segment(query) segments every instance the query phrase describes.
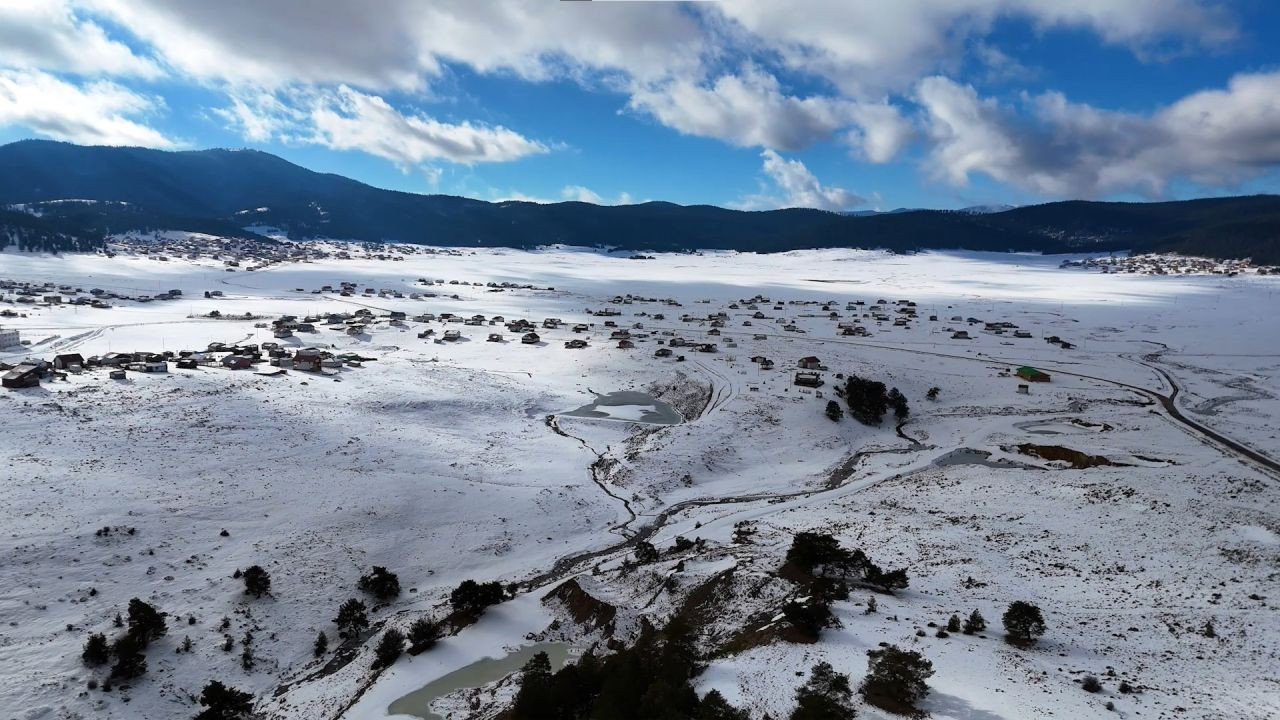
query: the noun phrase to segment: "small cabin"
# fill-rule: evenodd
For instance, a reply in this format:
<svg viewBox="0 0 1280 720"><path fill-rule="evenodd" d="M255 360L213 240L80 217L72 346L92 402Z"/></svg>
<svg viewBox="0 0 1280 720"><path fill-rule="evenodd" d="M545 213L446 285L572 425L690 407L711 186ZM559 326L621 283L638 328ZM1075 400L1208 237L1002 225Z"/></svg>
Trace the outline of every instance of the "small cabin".
<svg viewBox="0 0 1280 720"><path fill-rule="evenodd" d="M1048 374L1031 366L1023 366L1016 369L1015 373L1018 377L1026 380L1030 382L1050 382L1052 377Z"/></svg>
<svg viewBox="0 0 1280 720"><path fill-rule="evenodd" d="M793 384L799 386L816 388L822 386L824 382L821 375L815 372L796 372L793 378Z"/></svg>
<svg viewBox="0 0 1280 720"><path fill-rule="evenodd" d="M535 333L531 332L522 336L521 340L522 344L527 344L531 345L536 344L540 342L540 336Z"/></svg>

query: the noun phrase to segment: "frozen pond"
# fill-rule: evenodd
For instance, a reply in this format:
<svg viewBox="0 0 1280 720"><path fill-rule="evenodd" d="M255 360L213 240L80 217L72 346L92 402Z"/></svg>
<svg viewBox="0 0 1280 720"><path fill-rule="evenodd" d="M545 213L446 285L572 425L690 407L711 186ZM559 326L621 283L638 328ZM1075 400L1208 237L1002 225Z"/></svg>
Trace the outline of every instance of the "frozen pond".
<svg viewBox="0 0 1280 720"><path fill-rule="evenodd" d="M417 717L426 720L446 720L430 710L431 703L438 698L459 690L476 688L501 679L519 670L538 652L547 652L553 673L564 666L570 655L570 646L564 643L545 642L522 647L500 658L485 658L440 677L392 702L388 707L388 714Z"/></svg>
<svg viewBox="0 0 1280 720"><path fill-rule="evenodd" d="M593 402L571 411L563 413L564 416L626 421L649 424L672 425L681 423L683 419L679 412L666 403L646 393L637 391L618 391L596 397Z"/></svg>
<svg viewBox="0 0 1280 720"><path fill-rule="evenodd" d="M1044 435L1059 435L1076 434L1105 431L1110 429L1109 425L1090 423L1072 418L1072 419L1038 420L1015 423L1014 426L1029 433Z"/></svg>
<svg viewBox="0 0 1280 720"><path fill-rule="evenodd" d="M963 465L978 465L995 468L1034 468L1028 465L1004 459L990 460L992 452L968 448L961 448L945 454L933 461L933 465L940 467Z"/></svg>

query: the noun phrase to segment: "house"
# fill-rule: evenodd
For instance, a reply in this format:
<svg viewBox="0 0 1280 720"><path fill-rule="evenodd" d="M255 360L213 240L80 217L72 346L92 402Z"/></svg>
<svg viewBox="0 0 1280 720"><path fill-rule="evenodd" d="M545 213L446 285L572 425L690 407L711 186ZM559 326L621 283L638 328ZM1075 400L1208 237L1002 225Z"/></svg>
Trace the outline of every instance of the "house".
<svg viewBox="0 0 1280 720"><path fill-rule="evenodd" d="M952 333L952 339L962 339L966 340L971 339L967 331L963 330L959 330Z"/></svg>
<svg viewBox="0 0 1280 720"><path fill-rule="evenodd" d="M252 359L244 355L229 355L221 359L222 365L228 369L246 369L252 366Z"/></svg>
<svg viewBox="0 0 1280 720"><path fill-rule="evenodd" d="M581 349L587 347L587 341L580 339L572 339L564 343L564 347L568 349Z"/></svg>
<svg viewBox="0 0 1280 720"><path fill-rule="evenodd" d="M576 324L572 327L573 332L578 333L585 332L589 330L589 325L580 323Z"/></svg>
<svg viewBox="0 0 1280 720"><path fill-rule="evenodd" d="M799 360L798 365L799 368L807 370L817 370L821 368L821 361L815 356L808 356Z"/></svg>
<svg viewBox="0 0 1280 720"><path fill-rule="evenodd" d="M305 348L297 351L293 358L293 367L298 370L305 371L318 371L322 368L323 354L321 351L315 348Z"/></svg>
<svg viewBox="0 0 1280 720"><path fill-rule="evenodd" d="M148 373L168 373L168 363L162 360L149 360L145 361L131 363L128 367L134 371Z"/></svg>
<svg viewBox="0 0 1280 720"><path fill-rule="evenodd" d="M388 316L390 320L398 320L402 321L407 319L407 313L403 311L390 311Z"/></svg>
<svg viewBox="0 0 1280 720"><path fill-rule="evenodd" d="M109 378L112 380L123 380L126 378L126 374L125 370L121 369L114 369L109 372Z"/></svg>
<svg viewBox="0 0 1280 720"><path fill-rule="evenodd" d="M822 377L819 373L813 372L798 372L794 374L793 385L808 387L821 387L824 383Z"/></svg>
<svg viewBox="0 0 1280 720"><path fill-rule="evenodd" d="M1020 383L1017 387L1017 394L1029 394L1029 385Z"/></svg>
<svg viewBox="0 0 1280 720"><path fill-rule="evenodd" d="M68 354L59 354L54 357L53 364L54 369L61 370L67 370L73 367L82 367L86 364L81 354L77 353L70 353Z"/></svg>
<svg viewBox="0 0 1280 720"><path fill-rule="evenodd" d="M717 345L714 343L704 343L697 346L697 351L705 353L713 353L717 352Z"/></svg>
<svg viewBox="0 0 1280 720"><path fill-rule="evenodd" d="M490 333L487 337L487 342L495 342L499 343L504 342L504 336L500 333Z"/></svg>
<svg viewBox="0 0 1280 720"><path fill-rule="evenodd" d="M667 358L673 356L673 351L668 348L660 348L655 351L654 357L663 358Z"/></svg>
<svg viewBox="0 0 1280 720"><path fill-rule="evenodd" d="M198 362L194 359L187 357L188 358L183 358L177 361L176 366L180 369L198 369Z"/></svg>
<svg viewBox="0 0 1280 720"><path fill-rule="evenodd" d="M1022 338L1024 339L1033 337L1029 331L1022 330L1018 330L1013 333L1015 338Z"/></svg>
<svg viewBox="0 0 1280 720"><path fill-rule="evenodd" d="M39 387L41 371L38 366L24 363L15 367L0 378L0 386L10 389L17 389Z"/></svg>
<svg viewBox="0 0 1280 720"><path fill-rule="evenodd" d="M617 347L619 349L631 349L635 348L634 342L628 339L619 340Z"/></svg>
<svg viewBox="0 0 1280 720"><path fill-rule="evenodd" d="M539 335L533 332L529 332L522 336L521 340L522 344L528 344L530 345L537 344L541 341Z"/></svg>
<svg viewBox="0 0 1280 720"><path fill-rule="evenodd" d="M1044 372L1029 366L1023 366L1016 369L1015 374L1020 378L1033 382L1051 382L1051 376Z"/></svg>
<svg viewBox="0 0 1280 720"><path fill-rule="evenodd" d="M708 331L708 336L720 336L722 331L716 328L713 328Z"/></svg>
<svg viewBox="0 0 1280 720"><path fill-rule="evenodd" d="M442 340L452 342L461 339L461 335L460 331L456 330L446 330L442 336Z"/></svg>
<svg viewBox="0 0 1280 720"><path fill-rule="evenodd" d="M0 348L21 345L19 330L14 329L0 329Z"/></svg>

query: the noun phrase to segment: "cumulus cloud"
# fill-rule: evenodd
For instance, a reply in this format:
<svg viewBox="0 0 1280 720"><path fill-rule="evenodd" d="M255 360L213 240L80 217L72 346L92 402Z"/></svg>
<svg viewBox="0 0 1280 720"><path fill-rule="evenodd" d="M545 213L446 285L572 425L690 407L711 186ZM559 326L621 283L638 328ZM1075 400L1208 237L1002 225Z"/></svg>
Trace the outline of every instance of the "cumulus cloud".
<svg viewBox="0 0 1280 720"><path fill-rule="evenodd" d="M163 148L175 147L176 143L158 131L137 120L157 110L161 102L157 99L139 94L106 80L97 81L84 85L77 85L42 72L18 70L0 70L0 125L19 125L50 138L84 144L124 145Z"/></svg>
<svg viewBox="0 0 1280 720"><path fill-rule="evenodd" d="M153 60L136 55L126 44L109 38L101 26L78 15L62 0L7 0L0 5L0 67L74 73L84 75L122 75L155 78L163 73Z"/></svg>
<svg viewBox="0 0 1280 720"><path fill-rule="evenodd" d="M230 83L281 87L296 83L347 84L373 90L419 89L441 73L444 63L463 63L480 72L510 72L527 79L546 79L584 70L613 70L637 77L654 77L696 66L703 47L703 35L694 18L675 4L588 4L510 0L439 0L382 0L374 7L345 0L318 0L262 3L255 0L222 0L216 3L161 0L81 0L95 11L113 19L147 42L173 67L194 77Z"/></svg>
<svg viewBox="0 0 1280 720"><path fill-rule="evenodd" d="M599 205L623 205L632 204L633 200L630 194L626 192L622 192L613 200L606 199L591 189L581 185L568 185L561 189L561 195L564 200L588 203Z"/></svg>
<svg viewBox="0 0 1280 720"><path fill-rule="evenodd" d="M1178 42L1218 46L1234 37L1237 31L1229 15L1204 0L1074 0L898 0L888 3L877 0L811 0L802 6L770 0L739 0L708 5L706 12L721 16L760 46L774 53L792 70L821 75L851 96L905 89L926 73L954 70L970 39L986 35L998 19L1023 19L1042 29L1063 27L1090 29L1106 42L1127 46L1141 53L1161 49L1171 38Z"/></svg>
<svg viewBox="0 0 1280 720"><path fill-rule="evenodd" d="M890 160L911 136L910 127L895 107L885 103L862 103L839 98L816 96L802 98L785 94L775 76L749 64L740 74L726 74L705 85L685 79L675 79L661 85L635 88L628 106L651 115L660 122L685 134L716 138L738 146L795 151L831 137L842 128L852 128L844 137L860 156L875 162Z"/></svg>
<svg viewBox="0 0 1280 720"><path fill-rule="evenodd" d="M310 117L315 134L310 141L335 149L358 150L390 160L405 168L432 160L445 160L462 164L510 161L531 155L549 152L547 146L504 127L482 125L465 122L455 124L445 123L424 115L401 113L380 97L363 93L344 85L317 100Z"/></svg>
<svg viewBox="0 0 1280 720"><path fill-rule="evenodd" d="M1280 72L1238 75L1233 77L1226 88L1196 92L1146 115L1110 111L1071 101L1057 91L1024 97L1019 107L1003 106L993 99L980 97L974 88L940 76L923 79L916 94L932 144L928 165L936 177L963 186L974 172L1041 194L1058 197L1093 197L1115 192L1138 192L1157 198L1177 178L1214 186L1237 184L1280 164Z"/></svg>
<svg viewBox="0 0 1280 720"><path fill-rule="evenodd" d="M799 160L787 160L771 149L766 149L760 153L763 161L762 169L772 184L772 190L749 196L732 205L740 209L755 210L788 207L812 208L833 211L849 210L865 203L867 199L842 188L822 185L818 178Z"/></svg>

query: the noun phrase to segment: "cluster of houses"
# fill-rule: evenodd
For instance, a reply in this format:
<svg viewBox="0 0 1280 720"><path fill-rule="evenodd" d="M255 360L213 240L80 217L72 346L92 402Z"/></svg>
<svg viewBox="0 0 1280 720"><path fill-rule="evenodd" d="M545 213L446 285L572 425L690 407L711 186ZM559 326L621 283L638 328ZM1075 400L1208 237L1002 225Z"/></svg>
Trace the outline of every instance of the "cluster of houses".
<svg viewBox="0 0 1280 720"><path fill-rule="evenodd" d="M1065 260L1060 264L1060 268L1086 269L1108 274L1185 275L1217 275L1234 276L1252 271L1264 275L1280 272L1280 268L1265 266L1254 267L1249 259L1231 259L1223 260L1167 254L1140 254L1120 257L1112 256L1074 260Z"/></svg>
<svg viewBox="0 0 1280 720"><path fill-rule="evenodd" d="M103 253L109 257L124 253L145 257L165 263L171 258L194 260L209 258L221 263L227 272L260 270L283 262L300 262L335 257L325 246L313 243L299 243L281 239L268 242L253 238L218 237L198 233L157 232L151 233L128 233L112 237Z"/></svg>

